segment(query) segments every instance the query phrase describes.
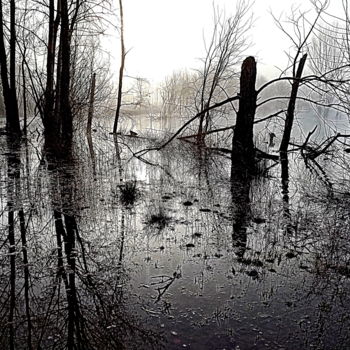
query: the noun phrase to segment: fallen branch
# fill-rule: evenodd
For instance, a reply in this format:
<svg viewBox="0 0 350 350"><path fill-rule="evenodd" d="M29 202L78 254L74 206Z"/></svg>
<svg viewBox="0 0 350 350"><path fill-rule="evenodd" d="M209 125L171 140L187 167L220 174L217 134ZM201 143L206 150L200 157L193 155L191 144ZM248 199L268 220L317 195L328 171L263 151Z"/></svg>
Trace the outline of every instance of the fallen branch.
<svg viewBox="0 0 350 350"><path fill-rule="evenodd" d="M278 155L273 155L265 152L257 148L255 148L256 157L260 159L268 159L276 161L280 160Z"/></svg>
<svg viewBox="0 0 350 350"><path fill-rule="evenodd" d="M254 120L254 124L260 123L270 119L277 116L282 113L286 111L287 110L281 110L268 116L255 121ZM204 135L208 135L210 134L228 130L230 130L230 129L234 130L235 126L236 125L232 125L232 126L225 127L208 131L204 133L201 134ZM178 137L178 139L183 140L190 138L194 138L198 136L198 134L192 134L190 135L182 136Z"/></svg>
<svg viewBox="0 0 350 350"><path fill-rule="evenodd" d="M212 130L202 133L202 136L210 134L215 133L232 129L233 130L235 126L234 125L232 126L226 127ZM190 135L178 137L178 139L183 140L189 138L193 138L198 136L198 134L193 134L191 135Z"/></svg>
<svg viewBox="0 0 350 350"><path fill-rule="evenodd" d="M266 117L259 119L255 121L254 120L254 124L260 123L272 118L277 116L282 113L286 112L287 111L283 109Z"/></svg>
<svg viewBox="0 0 350 350"><path fill-rule="evenodd" d="M189 120L178 129L165 143L160 146L141 150L135 153L135 155L141 155L141 156L150 151L155 150L159 151L160 150L165 147L171 142L191 123L202 115L211 110L222 106L226 104L239 99L240 97L241 96L237 95L217 103L204 109Z"/></svg>

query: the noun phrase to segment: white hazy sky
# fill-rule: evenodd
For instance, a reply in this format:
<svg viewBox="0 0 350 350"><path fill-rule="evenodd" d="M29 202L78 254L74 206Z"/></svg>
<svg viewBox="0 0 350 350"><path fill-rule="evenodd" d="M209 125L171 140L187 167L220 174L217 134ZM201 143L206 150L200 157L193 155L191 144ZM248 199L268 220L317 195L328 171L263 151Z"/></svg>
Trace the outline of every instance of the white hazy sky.
<svg viewBox="0 0 350 350"><path fill-rule="evenodd" d="M126 48L130 50L126 60L126 74L144 77L155 83L160 82L165 76L169 75L175 70L184 68L191 69L199 66L199 58L204 56L203 32L208 31L213 22L213 0L125 0L124 5L125 38ZM284 52L290 44L284 35L277 29L269 12L271 10L277 16L283 12L286 16L290 12L291 6L301 4L305 7L309 3L308 0L301 1L291 0L256 0L252 8L254 14L255 22L251 32L251 40L254 44L247 54L256 56L258 63L258 69L270 72L274 65L284 67L286 60ZM215 5L226 10L226 14L234 13L237 0L216 0ZM119 49L119 43L117 38L114 45ZM340 6L340 0L332 0L338 1Z"/></svg>

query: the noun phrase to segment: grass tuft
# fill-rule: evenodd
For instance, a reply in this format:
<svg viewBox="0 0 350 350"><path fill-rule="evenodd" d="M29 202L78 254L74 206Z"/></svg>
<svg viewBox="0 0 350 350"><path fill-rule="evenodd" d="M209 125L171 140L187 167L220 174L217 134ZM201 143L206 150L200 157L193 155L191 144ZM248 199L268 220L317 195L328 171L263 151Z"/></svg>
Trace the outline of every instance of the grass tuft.
<svg viewBox="0 0 350 350"><path fill-rule="evenodd" d="M119 187L120 193L120 200L123 205L129 207L134 205L139 195L139 192L136 186L136 182L135 180L133 181L128 181L124 184Z"/></svg>

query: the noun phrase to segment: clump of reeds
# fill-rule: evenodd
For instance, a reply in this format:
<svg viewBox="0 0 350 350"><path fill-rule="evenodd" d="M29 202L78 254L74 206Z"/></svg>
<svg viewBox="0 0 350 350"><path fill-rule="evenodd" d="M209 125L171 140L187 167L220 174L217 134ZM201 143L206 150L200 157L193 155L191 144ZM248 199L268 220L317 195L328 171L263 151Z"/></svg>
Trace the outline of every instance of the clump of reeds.
<svg viewBox="0 0 350 350"><path fill-rule="evenodd" d="M120 202L125 206L129 207L134 205L136 201L139 196L139 191L137 188L136 184L136 180L132 181L128 181L124 183L125 184L119 186L120 196Z"/></svg>
<svg viewBox="0 0 350 350"><path fill-rule="evenodd" d="M160 229L164 229L169 223L171 219L168 215L165 214L164 210L161 209L161 208L155 213L153 213L149 214L146 221L148 225L150 225L155 226Z"/></svg>

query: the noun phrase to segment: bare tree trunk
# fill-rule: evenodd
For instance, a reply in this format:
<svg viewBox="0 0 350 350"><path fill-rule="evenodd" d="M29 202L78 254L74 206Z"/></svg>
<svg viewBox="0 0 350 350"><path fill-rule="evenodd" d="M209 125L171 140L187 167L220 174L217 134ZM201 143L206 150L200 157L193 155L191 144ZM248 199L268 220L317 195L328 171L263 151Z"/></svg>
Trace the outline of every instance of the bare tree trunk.
<svg viewBox="0 0 350 350"><path fill-rule="evenodd" d="M11 128L14 133L20 134L20 129L19 114L17 97L16 92L16 32L15 25L16 21L15 14L16 11L15 6L15 0L11 0L10 3L10 78L11 100L11 106L12 110L11 111L12 117Z"/></svg>
<svg viewBox="0 0 350 350"><path fill-rule="evenodd" d="M55 19L55 0L50 0L49 5L49 30L47 48L46 75L47 76L44 97L44 110L43 121L46 135L51 138L53 134L58 132L58 128L57 119L55 116L54 109L55 100L54 99L54 78L55 56L58 27L60 22L60 17L61 9L60 0L57 0L57 14Z"/></svg>
<svg viewBox="0 0 350 350"><path fill-rule="evenodd" d="M0 0L0 58L1 78L2 86L6 115L6 119L8 123L8 112L10 109L11 94L10 89L8 78L7 56L5 46L5 44L4 39L5 41L4 32L4 27L3 22L4 24L3 13L3 7L2 0Z"/></svg>
<svg viewBox="0 0 350 350"><path fill-rule="evenodd" d="M22 93L23 99L23 134L26 135L27 135L27 104L26 87L26 83L25 68L24 59L22 62L22 75L23 89ZM26 52L24 49L24 53Z"/></svg>
<svg viewBox="0 0 350 350"><path fill-rule="evenodd" d="M125 54L124 35L124 28L123 11L122 0L119 0L120 14L120 19L121 25L120 32L121 38L120 36L121 52L121 63L119 71L119 78L118 89L117 104L114 123L113 132L114 134L117 133L118 125L119 121L120 111L122 99L122 93L123 77L126 52Z"/></svg>
<svg viewBox="0 0 350 350"><path fill-rule="evenodd" d="M62 61L62 67L59 84L60 84L60 120L62 124L62 138L67 146L71 143L72 138L73 130L72 114L70 104L69 94L70 90L70 42L69 21L69 17L67 0L61 0L61 23L60 46Z"/></svg>
<svg viewBox="0 0 350 350"><path fill-rule="evenodd" d="M15 1L11 0L10 5L10 76L10 80L8 77L7 56L5 46L5 41L3 11L2 0L0 0L0 55L1 77L6 115L6 127L9 132L19 135L21 134L20 127L18 105L16 90L15 57L16 34L15 27Z"/></svg>
<svg viewBox="0 0 350 350"><path fill-rule="evenodd" d="M92 77L90 93L89 108L88 113L87 130L87 134L91 136L91 132L92 122L94 110L95 91L96 74L97 73L93 73Z"/></svg>
<svg viewBox="0 0 350 350"><path fill-rule="evenodd" d="M16 41L15 20L15 0L11 0L10 3L10 86L11 90L15 90L16 84Z"/></svg>
<svg viewBox="0 0 350 350"><path fill-rule="evenodd" d="M92 77L90 94L89 109L88 113L87 130L87 137L90 154L92 164L94 179L96 175L96 160L94 151L93 147L93 143L91 134L92 122L94 110L95 89L96 73L93 73Z"/></svg>
<svg viewBox="0 0 350 350"><path fill-rule="evenodd" d="M298 67L292 86L291 94L287 110L285 122L285 126L280 147L280 153L281 159L287 156L288 145L289 143L292 129L294 118L295 107L297 95L300 83L301 76L303 71L307 56L307 54L304 54L299 63Z"/></svg>
<svg viewBox="0 0 350 350"><path fill-rule="evenodd" d="M206 114L207 113L203 112L200 117L199 120L199 124L197 136L197 140L196 140L198 145L203 145L203 147L205 143L205 139L206 133L205 132L207 128L204 127L204 122ZM201 109L202 111L208 108L209 104L210 103L206 103Z"/></svg>
<svg viewBox="0 0 350 350"><path fill-rule="evenodd" d="M256 63L254 57L249 57L244 60L242 65L240 81L240 93L239 106L232 144L232 162L231 177L235 176L235 168L239 172L245 172L250 173L254 167L254 155L253 130L256 107L256 102L257 94L255 89L256 75Z"/></svg>
<svg viewBox="0 0 350 350"><path fill-rule="evenodd" d="M61 96L61 87L60 78L62 74L62 56L61 47L59 44L58 47L57 59L56 70L56 78L57 76L55 90L53 97L54 105L53 103L54 108L53 113L53 124L52 124L50 132L54 132L53 126L54 124L56 129L55 138L59 137L60 139L62 132L62 125L60 116Z"/></svg>
<svg viewBox="0 0 350 350"><path fill-rule="evenodd" d="M300 60L294 79L292 86L291 93L287 110L284 130L280 147L281 175L282 183L283 205L284 212L284 216L286 220L286 229L288 233L292 233L291 220L291 216L289 206L289 171L288 154L287 152L294 120L295 107L300 81L307 57L307 54L304 54Z"/></svg>

